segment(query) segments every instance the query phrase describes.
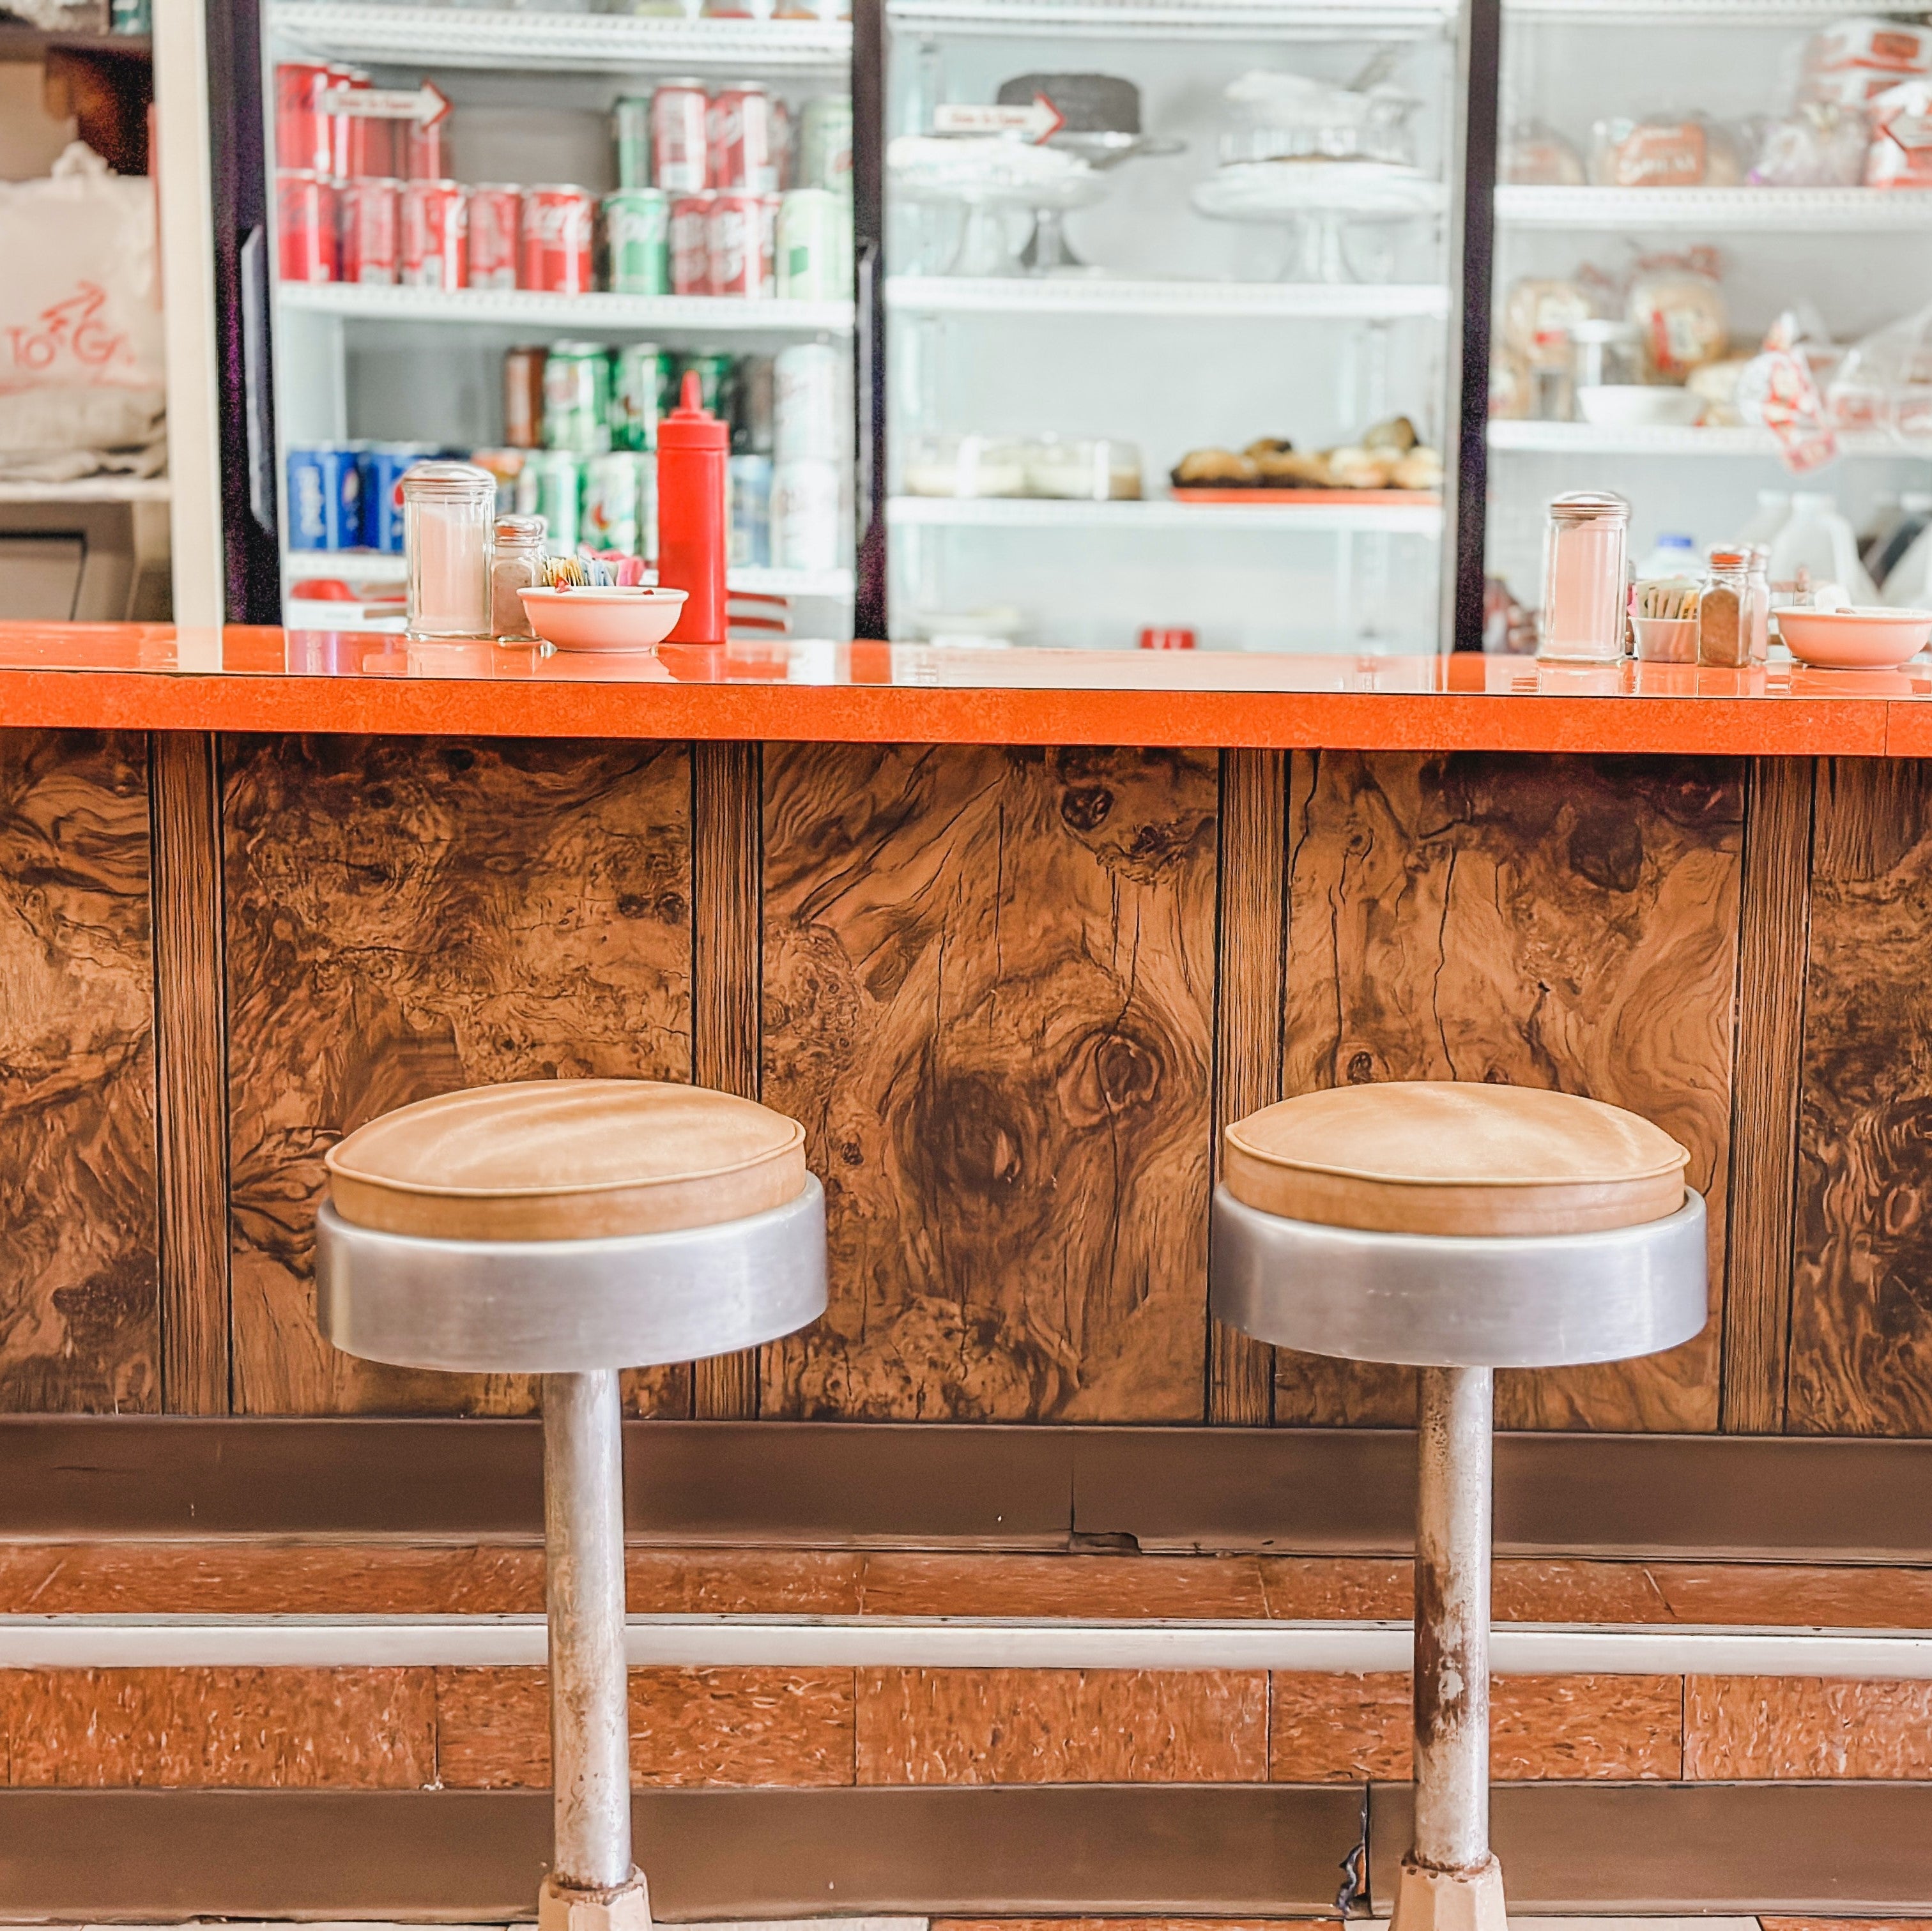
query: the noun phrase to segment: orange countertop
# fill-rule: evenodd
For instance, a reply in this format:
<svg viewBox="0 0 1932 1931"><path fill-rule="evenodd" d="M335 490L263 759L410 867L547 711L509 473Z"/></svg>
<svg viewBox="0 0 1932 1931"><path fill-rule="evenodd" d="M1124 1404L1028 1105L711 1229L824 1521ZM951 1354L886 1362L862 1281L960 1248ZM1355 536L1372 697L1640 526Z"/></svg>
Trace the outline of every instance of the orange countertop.
<svg viewBox="0 0 1932 1931"><path fill-rule="evenodd" d="M1406 749L1932 756L1932 665L1918 661L1899 673L1824 672L1787 664L1743 671L1630 663L1600 667L1540 664L1528 658L970 650L798 640L610 658L478 643L416 644L392 635L242 627L197 631L164 625L0 623L0 724L17 727L407 734Z"/></svg>

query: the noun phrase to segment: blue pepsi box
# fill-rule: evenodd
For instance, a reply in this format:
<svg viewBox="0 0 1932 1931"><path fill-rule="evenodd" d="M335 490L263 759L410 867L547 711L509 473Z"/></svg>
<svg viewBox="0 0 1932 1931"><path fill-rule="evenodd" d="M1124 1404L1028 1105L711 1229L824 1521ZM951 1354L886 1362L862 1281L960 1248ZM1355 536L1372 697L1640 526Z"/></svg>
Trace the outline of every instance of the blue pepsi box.
<svg viewBox="0 0 1932 1931"><path fill-rule="evenodd" d="M407 443L371 443L361 450L362 520L361 542L366 549L400 555L404 549L403 514L397 487L404 472L417 463L436 455L439 445Z"/></svg>
<svg viewBox="0 0 1932 1931"><path fill-rule="evenodd" d="M362 475L356 451L344 445L291 445L287 454L289 542L293 550L336 551L356 547L362 542L364 519Z"/></svg>

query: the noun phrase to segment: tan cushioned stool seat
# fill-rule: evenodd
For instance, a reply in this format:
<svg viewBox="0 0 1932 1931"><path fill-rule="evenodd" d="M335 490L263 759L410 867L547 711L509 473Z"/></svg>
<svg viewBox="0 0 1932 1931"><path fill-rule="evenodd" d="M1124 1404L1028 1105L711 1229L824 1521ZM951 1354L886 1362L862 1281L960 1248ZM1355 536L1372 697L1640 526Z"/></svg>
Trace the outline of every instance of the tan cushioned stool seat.
<svg viewBox="0 0 1932 1931"><path fill-rule="evenodd" d="M1234 1199L1259 1211L1304 1222L1379 1231L1445 1236L1542 1236L1604 1231L1666 1218L1684 1206L1688 1151L1667 1133L1636 1114L1587 1098L1534 1089L1478 1083L1396 1082L1352 1086L1297 1096L1259 1111L1226 1129L1222 1180Z"/></svg>
<svg viewBox="0 0 1932 1931"><path fill-rule="evenodd" d="M543 1241L620 1237L712 1225L782 1207L804 1192L808 1179L800 1125L746 1099L681 1084L629 1080L587 1079L510 1083L446 1094L398 1109L356 1129L328 1153L331 1204L344 1221L390 1232L452 1240Z"/></svg>

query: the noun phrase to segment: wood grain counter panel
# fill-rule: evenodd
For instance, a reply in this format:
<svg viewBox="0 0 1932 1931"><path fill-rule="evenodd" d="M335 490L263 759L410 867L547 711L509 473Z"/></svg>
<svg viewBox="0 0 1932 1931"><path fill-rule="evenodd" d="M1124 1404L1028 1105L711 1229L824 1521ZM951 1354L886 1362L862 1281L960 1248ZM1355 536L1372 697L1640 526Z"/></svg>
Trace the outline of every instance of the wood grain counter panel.
<svg viewBox="0 0 1932 1931"><path fill-rule="evenodd" d="M1324 754L1298 754L1291 773L1289 955L1284 1092L1385 1079L1498 1080L1574 1092L1625 1106L1664 1126L1691 1150L1690 1177L1710 1207L1713 1312L1721 1306L1743 796L1742 771L1725 761ZM1715 1320L1697 1339L1669 1353L1634 1362L1498 1377L1500 1426L1698 1431L1717 1426L1720 1331ZM1414 1420L1412 1374L1277 1351L1276 1421L1298 1425L1396 1425Z"/></svg>
<svg viewBox="0 0 1932 1931"><path fill-rule="evenodd" d="M1787 1389L1788 1426L1795 1432L1924 1435L1932 1433L1932 763L1833 760L1820 766L1816 796L1811 933L1805 991L1796 1239Z"/></svg>
<svg viewBox="0 0 1932 1931"><path fill-rule="evenodd" d="M160 1405L149 832L146 740L135 735L9 730L0 731L0 1406L20 1411L152 1411Z"/></svg>
<svg viewBox="0 0 1932 1931"><path fill-rule="evenodd" d="M357 1361L329 1348L314 1327L312 1241L326 1150L343 1133L398 1105L470 1084L562 1075L690 1077L690 781L685 747L550 742L236 739L224 746L230 989L236 1408L254 1414L524 1412L533 1395L524 1378L423 1373ZM680 1367L638 1378L632 1396L647 1410L688 1412L688 1371Z"/></svg>
<svg viewBox="0 0 1932 1931"><path fill-rule="evenodd" d="M1189 752L772 747L765 757L764 1100L806 1123L808 1160L825 1181L830 1224L831 1306L822 1321L765 1351L761 1413L803 1418L1198 1421L1203 1408L1216 772L1214 759Z"/></svg>

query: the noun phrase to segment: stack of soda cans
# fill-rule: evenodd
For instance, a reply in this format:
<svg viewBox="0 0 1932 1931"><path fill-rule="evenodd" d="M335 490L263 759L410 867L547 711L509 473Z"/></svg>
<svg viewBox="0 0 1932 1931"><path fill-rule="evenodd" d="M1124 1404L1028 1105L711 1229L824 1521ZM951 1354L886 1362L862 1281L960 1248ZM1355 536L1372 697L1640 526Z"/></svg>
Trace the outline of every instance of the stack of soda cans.
<svg viewBox="0 0 1932 1931"><path fill-rule="evenodd" d="M754 82L709 91L698 79L668 79L649 94L620 97L612 111L620 187L604 203L610 288L620 292L751 298L839 299L851 292L850 102L848 96L816 97L805 105L796 130L785 103Z"/></svg>

